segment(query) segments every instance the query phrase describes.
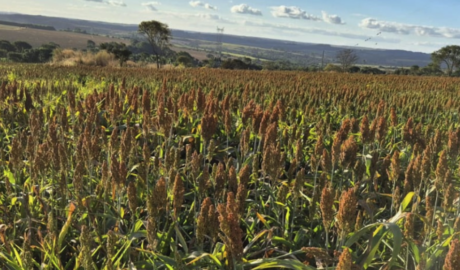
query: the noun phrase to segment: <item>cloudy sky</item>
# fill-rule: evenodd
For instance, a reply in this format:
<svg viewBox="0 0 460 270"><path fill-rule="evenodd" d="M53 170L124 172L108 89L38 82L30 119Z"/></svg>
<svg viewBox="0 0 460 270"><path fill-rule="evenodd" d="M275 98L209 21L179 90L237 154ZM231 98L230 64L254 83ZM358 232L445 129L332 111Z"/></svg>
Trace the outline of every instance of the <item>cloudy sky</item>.
<svg viewBox="0 0 460 270"><path fill-rule="evenodd" d="M402 49L414 51L432 52L447 44L460 44L460 18L458 14L460 7L460 0L431 1L427 0L375 0L371 1L355 0L309 0L305 1L249 0L240 1L236 0L160 0L156 1L140 0L0 0L0 11L75 18L91 20L136 24L144 20L158 20L168 24L170 28L206 32L216 32L216 27L225 27L225 34L245 35L306 42L391 49Z"/></svg>

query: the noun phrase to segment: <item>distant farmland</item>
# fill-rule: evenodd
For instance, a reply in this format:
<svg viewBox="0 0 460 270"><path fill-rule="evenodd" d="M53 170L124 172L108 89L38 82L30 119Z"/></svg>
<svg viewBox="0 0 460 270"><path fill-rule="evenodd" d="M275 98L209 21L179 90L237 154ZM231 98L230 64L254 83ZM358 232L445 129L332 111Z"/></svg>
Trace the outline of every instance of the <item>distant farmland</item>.
<svg viewBox="0 0 460 270"><path fill-rule="evenodd" d="M46 43L53 42L60 45L63 48L73 48L82 49L86 48L88 40L91 40L98 44L106 42L121 42L129 44L129 41L123 39L119 39L100 36L96 36L85 34L57 31L51 31L26 28L4 25L0 25L0 39L12 42L19 41L25 41L36 47Z"/></svg>
<svg viewBox="0 0 460 270"><path fill-rule="evenodd" d="M76 33L60 31L53 31L25 28L0 24L0 40L7 40L11 42L20 41L25 41L35 47L38 47L43 44L51 42L58 44L63 48L70 48L85 49L87 45L87 41L91 40L98 44L106 42L121 42L129 45L131 42L125 39L104 37L105 36L95 36L87 34ZM190 53L194 57L201 60L207 59L207 52L193 50L180 47L176 47L173 45L171 49L178 52L183 51Z"/></svg>

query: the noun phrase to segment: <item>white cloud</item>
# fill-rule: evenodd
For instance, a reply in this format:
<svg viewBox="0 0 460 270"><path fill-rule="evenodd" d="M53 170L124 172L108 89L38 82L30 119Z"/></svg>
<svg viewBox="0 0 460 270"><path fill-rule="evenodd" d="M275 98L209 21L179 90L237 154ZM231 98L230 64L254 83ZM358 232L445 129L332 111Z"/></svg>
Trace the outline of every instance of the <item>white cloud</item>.
<svg viewBox="0 0 460 270"><path fill-rule="evenodd" d="M260 10L253 8L246 4L239 4L241 5L236 5L231 8L231 12L233 13L246 14L260 16L262 16L262 12Z"/></svg>
<svg viewBox="0 0 460 270"><path fill-rule="evenodd" d="M127 5L123 2L125 1L119 0L88 0L83 0L89 2L104 3L109 5L121 7L126 7Z"/></svg>
<svg viewBox="0 0 460 270"><path fill-rule="evenodd" d="M330 15L324 11L322 11L322 15L323 21L324 21L331 24L340 24L342 25L346 23L337 15Z"/></svg>
<svg viewBox="0 0 460 270"><path fill-rule="evenodd" d="M199 1L191 1L189 2L190 6L195 7L203 6L203 2Z"/></svg>
<svg viewBox="0 0 460 270"><path fill-rule="evenodd" d="M429 42L411 42L413 43L409 43L409 44L417 46L433 47L437 47L438 48L446 45L445 43Z"/></svg>
<svg viewBox="0 0 460 270"><path fill-rule="evenodd" d="M392 22L380 21L376 19L371 18L367 18L362 20L359 26L363 28L379 30L379 31L398 34L403 35L413 35L431 37L445 38L460 39L460 29L443 27L422 26Z"/></svg>
<svg viewBox="0 0 460 270"><path fill-rule="evenodd" d="M196 17L207 20L223 22L223 23L234 24L234 22L226 19L218 15L210 14L196 14Z"/></svg>
<svg viewBox="0 0 460 270"><path fill-rule="evenodd" d="M363 28L374 29L385 32L395 33L407 35L410 33L410 28L406 25L391 22L379 21L375 20L377 19L370 18L366 18L361 21L362 22L358 25Z"/></svg>
<svg viewBox="0 0 460 270"><path fill-rule="evenodd" d="M328 36L348 38L352 39L363 40L367 38L367 35L362 35L346 32L342 32L330 30L326 30L321 28L300 27L282 24L262 23L258 23L250 21L244 21L242 25L248 26L270 28L275 29L278 31L285 31L298 32L302 33L323 35ZM396 39L377 37L372 39L375 41L390 43L400 43L400 39Z"/></svg>
<svg viewBox="0 0 460 270"><path fill-rule="evenodd" d="M123 1L113 0L109 0L105 2L110 5L122 7L126 7L127 6Z"/></svg>
<svg viewBox="0 0 460 270"><path fill-rule="evenodd" d="M154 2L146 2L141 4L141 5L146 7L148 9L152 11L157 11L157 8L154 6L161 5L161 3L156 1L152 1Z"/></svg>
<svg viewBox="0 0 460 270"><path fill-rule="evenodd" d="M195 7L203 7L210 10L217 10L217 7L215 6L210 5L209 3L205 3L200 1L191 1L189 2L190 6Z"/></svg>
<svg viewBox="0 0 460 270"><path fill-rule="evenodd" d="M321 18L318 17L310 14L308 14L303 10L298 7L292 6L287 6L281 5L283 6L271 7L272 11L272 15L275 17L283 18L300 19L306 20L321 21Z"/></svg>

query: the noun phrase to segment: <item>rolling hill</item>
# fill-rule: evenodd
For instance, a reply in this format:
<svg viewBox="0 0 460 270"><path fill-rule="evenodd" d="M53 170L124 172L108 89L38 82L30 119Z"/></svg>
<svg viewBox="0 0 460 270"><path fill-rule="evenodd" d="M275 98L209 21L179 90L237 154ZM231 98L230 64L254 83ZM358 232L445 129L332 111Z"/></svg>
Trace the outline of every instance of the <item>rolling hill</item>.
<svg viewBox="0 0 460 270"><path fill-rule="evenodd" d="M230 35L224 35L223 40L223 49L224 55L242 55L263 60L287 60L307 65L313 64L334 62L335 54L345 47L322 44L295 42L281 40L251 37ZM112 23L64 18L6 13L0 13L0 21L51 26L57 30L78 29L90 33L120 38L141 38L137 33L137 25ZM360 59L360 64L397 67L417 65L424 66L431 62L430 55L425 53L400 50L393 50L362 48L354 48ZM209 53L215 52L217 36L215 33L202 33L172 29L173 45L177 45L175 50L186 50L203 58ZM50 33L33 29L25 30L21 33L8 32L0 28L0 36L4 39L24 39L29 36L38 42L42 40L57 39L66 46L80 48L82 44L80 38L91 38L97 43L111 41L122 41L119 39L115 40L104 37L80 34L70 33L59 31L54 31L60 36L54 36Z"/></svg>

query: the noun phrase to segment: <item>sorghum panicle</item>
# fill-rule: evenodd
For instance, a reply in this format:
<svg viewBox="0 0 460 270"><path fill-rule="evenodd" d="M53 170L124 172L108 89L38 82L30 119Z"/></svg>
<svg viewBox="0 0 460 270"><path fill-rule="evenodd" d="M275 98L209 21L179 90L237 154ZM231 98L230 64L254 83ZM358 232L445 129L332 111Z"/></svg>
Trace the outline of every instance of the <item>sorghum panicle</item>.
<svg viewBox="0 0 460 270"><path fill-rule="evenodd" d="M328 230L333 220L334 211L333 210L334 198L335 192L330 188L326 185L323 189L321 195L320 207L322 215L323 224L325 228L325 230Z"/></svg>
<svg viewBox="0 0 460 270"><path fill-rule="evenodd" d="M273 144L276 144L277 136L277 124L275 123L273 123L268 126L266 131L264 134L264 142L263 144L264 150L268 147Z"/></svg>
<svg viewBox="0 0 460 270"><path fill-rule="evenodd" d="M435 184L437 191L440 191L445 180L446 173L449 168L448 169L447 156L446 151L442 151L436 168L436 177Z"/></svg>
<svg viewBox="0 0 460 270"><path fill-rule="evenodd" d="M82 265L84 269L93 269L93 265L91 249L91 237L89 229L86 225L82 225L81 229L80 242L80 251L82 255Z"/></svg>
<svg viewBox="0 0 460 270"><path fill-rule="evenodd" d="M184 186L183 181L180 175L178 174L177 174L174 182L173 193L174 198L173 203L174 215L176 219L178 218L184 199Z"/></svg>
<svg viewBox="0 0 460 270"><path fill-rule="evenodd" d="M129 207L132 213L135 213L137 208L137 199L138 199L137 195L136 182L133 180L129 182L127 190L128 199Z"/></svg>
<svg viewBox="0 0 460 270"><path fill-rule="evenodd" d="M352 188L351 188L346 191L343 191L340 200L339 209L337 215L338 226L343 232L345 236L353 230L354 226L356 214L356 209L357 199Z"/></svg>
<svg viewBox="0 0 460 270"><path fill-rule="evenodd" d="M386 136L387 130L387 125L386 120L382 115L378 120L376 130L376 136L377 140L381 143L383 143Z"/></svg>
<svg viewBox="0 0 460 270"><path fill-rule="evenodd" d="M323 137L322 135L319 135L315 145L315 149L314 152L315 156L320 157L323 153L324 148Z"/></svg>
<svg viewBox="0 0 460 270"><path fill-rule="evenodd" d="M443 222L439 219L438 218L437 225L436 233L438 241L441 242L443 238L444 228Z"/></svg>
<svg viewBox="0 0 460 270"><path fill-rule="evenodd" d="M106 267L107 265L107 270L114 270L112 259L115 257L116 253L116 247L117 237L115 233L111 230L109 230L109 232L107 234L107 260Z"/></svg>
<svg viewBox="0 0 460 270"><path fill-rule="evenodd" d="M233 193L236 194L238 187L238 181L236 173L236 169L232 166L231 166L228 172L228 190Z"/></svg>
<svg viewBox="0 0 460 270"><path fill-rule="evenodd" d="M398 124L398 119L395 108L393 107L391 107L390 113L391 125L392 127L396 127Z"/></svg>
<svg viewBox="0 0 460 270"><path fill-rule="evenodd" d="M238 215L238 206L235 201L234 195L231 191L227 195L227 202L226 206L219 204L218 208L219 216L220 228L223 233L220 237L227 247L229 252L228 261L230 264L234 260L238 262L242 257L243 253L243 233L240 227Z"/></svg>
<svg viewBox="0 0 460 270"><path fill-rule="evenodd" d="M455 233L460 232L460 217L457 217L454 223L454 224L453 228Z"/></svg>
<svg viewBox="0 0 460 270"><path fill-rule="evenodd" d="M460 269L460 243L458 239L454 239L451 243L450 247L445 260L443 268L445 270L455 270Z"/></svg>
<svg viewBox="0 0 460 270"><path fill-rule="evenodd" d="M356 161L356 154L358 150L358 147L355 141L353 136L350 136L341 146L340 158L343 167L347 167L351 165L354 165L355 159Z"/></svg>
<svg viewBox="0 0 460 270"><path fill-rule="evenodd" d="M353 265L352 257L350 252L348 248L345 248L341 255L340 255L338 264L336 268L336 270L351 270Z"/></svg>
<svg viewBox="0 0 460 270"><path fill-rule="evenodd" d="M203 200L203 202L201 206L200 212L197 219L197 223L196 236L198 243L203 243L205 234L208 233L209 229L208 230L209 226L208 216L209 210L212 203L211 199L208 197Z"/></svg>
<svg viewBox="0 0 460 270"><path fill-rule="evenodd" d="M405 218L404 229L404 237L407 239L413 239L414 235L414 214L410 213L408 213Z"/></svg>
<svg viewBox="0 0 460 270"><path fill-rule="evenodd" d="M331 158L328 151L325 149L323 149L323 151L321 161L322 170L328 172L330 172L332 169L332 163Z"/></svg>
<svg viewBox="0 0 460 270"><path fill-rule="evenodd" d="M219 163L215 177L215 194L216 198L221 199L224 193L225 182L226 183L227 181L227 176L225 172L224 165L223 163Z"/></svg>
<svg viewBox="0 0 460 270"><path fill-rule="evenodd" d="M369 121L367 116L365 115L362 120L360 126L360 131L363 144L364 143L369 143L370 141L369 137L370 133L369 128Z"/></svg>

